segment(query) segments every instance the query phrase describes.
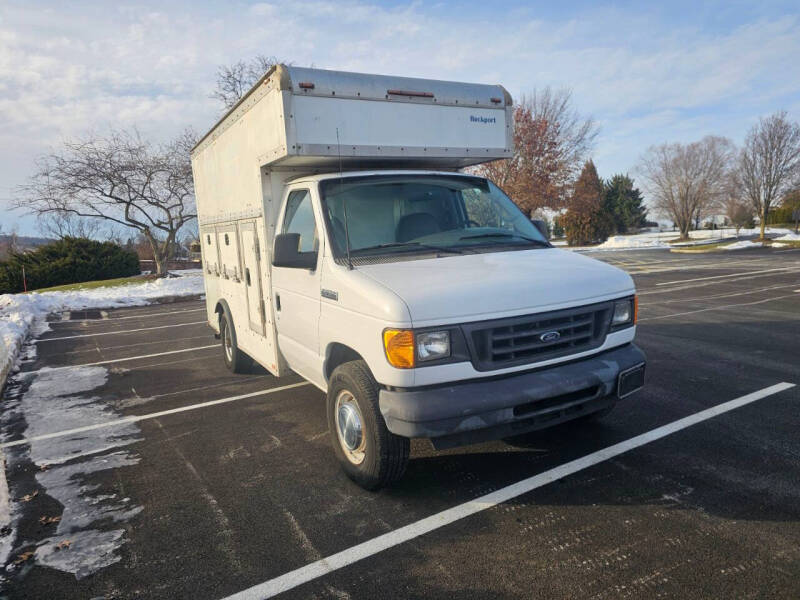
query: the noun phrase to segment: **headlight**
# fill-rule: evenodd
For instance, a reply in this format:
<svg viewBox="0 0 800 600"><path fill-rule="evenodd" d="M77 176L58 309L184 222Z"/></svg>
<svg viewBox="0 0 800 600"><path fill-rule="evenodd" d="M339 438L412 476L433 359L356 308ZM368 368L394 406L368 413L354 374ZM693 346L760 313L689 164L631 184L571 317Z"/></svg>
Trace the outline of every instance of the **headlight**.
<svg viewBox="0 0 800 600"><path fill-rule="evenodd" d="M420 361L434 360L450 356L450 336L449 331L435 331L431 332L419 333L416 337L417 354Z"/></svg>
<svg viewBox="0 0 800 600"><path fill-rule="evenodd" d="M619 300L615 302L611 325L614 327L630 324L635 324L636 320L637 304L637 299L635 296L632 298L627 298L623 300Z"/></svg>

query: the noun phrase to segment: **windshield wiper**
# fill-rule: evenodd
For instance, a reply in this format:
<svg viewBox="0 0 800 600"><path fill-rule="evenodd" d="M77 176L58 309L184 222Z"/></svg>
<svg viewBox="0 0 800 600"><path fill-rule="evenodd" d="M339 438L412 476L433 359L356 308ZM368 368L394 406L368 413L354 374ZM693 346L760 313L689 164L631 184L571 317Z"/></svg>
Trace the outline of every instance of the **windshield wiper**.
<svg viewBox="0 0 800 600"><path fill-rule="evenodd" d="M444 247L426 244L418 242L392 242L365 247L352 250L353 253L372 250L396 248L406 248L410 250L423 249L435 251L446 252L457 254L463 254L462 250L455 248Z"/></svg>
<svg viewBox="0 0 800 600"><path fill-rule="evenodd" d="M478 239L482 238L505 237L515 237L532 243L542 247L551 247L551 244L548 242L528 237L522 234L514 233L496 232L498 233L487 233L464 236L460 237L459 240Z"/></svg>

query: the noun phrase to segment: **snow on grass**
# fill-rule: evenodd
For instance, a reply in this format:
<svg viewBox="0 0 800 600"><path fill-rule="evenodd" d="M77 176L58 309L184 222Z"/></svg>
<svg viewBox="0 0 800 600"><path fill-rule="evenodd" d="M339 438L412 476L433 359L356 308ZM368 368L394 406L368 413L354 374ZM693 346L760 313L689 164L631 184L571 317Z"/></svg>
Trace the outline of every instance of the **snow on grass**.
<svg viewBox="0 0 800 600"><path fill-rule="evenodd" d="M745 241L740 241L725 246L721 246L722 249L727 250L740 250L745 249L758 248L763 247L763 242Z"/></svg>
<svg viewBox="0 0 800 600"><path fill-rule="evenodd" d="M774 241L781 242L791 242L800 241L800 234L792 232L787 232L786 234L774 239Z"/></svg>
<svg viewBox="0 0 800 600"><path fill-rule="evenodd" d="M674 246L688 246L697 243L710 242L716 239L720 241L727 238L737 237L737 231L733 228L723 228L714 230L699 230L690 232L690 240L686 242L678 242L679 232L673 231L653 231L637 234L612 236L605 242L592 248L592 250L619 250L668 248ZM765 233L783 235L776 241L793 241L800 240L800 236L792 237L786 236L796 236L790 230L781 228L768 228ZM739 229L738 236L750 236L760 234L760 228Z"/></svg>
<svg viewBox="0 0 800 600"><path fill-rule="evenodd" d="M669 248L668 244L658 237L659 234L650 234L626 235L612 236L594 249L605 250L635 249L658 248Z"/></svg>
<svg viewBox="0 0 800 600"><path fill-rule="evenodd" d="M84 290L62 291L22 294L0 294L0 388L13 364L24 340L31 334L38 335L48 330L46 316L51 313L92 308L112 308L147 305L160 298L203 294L202 270L175 271L178 276L140 283Z"/></svg>

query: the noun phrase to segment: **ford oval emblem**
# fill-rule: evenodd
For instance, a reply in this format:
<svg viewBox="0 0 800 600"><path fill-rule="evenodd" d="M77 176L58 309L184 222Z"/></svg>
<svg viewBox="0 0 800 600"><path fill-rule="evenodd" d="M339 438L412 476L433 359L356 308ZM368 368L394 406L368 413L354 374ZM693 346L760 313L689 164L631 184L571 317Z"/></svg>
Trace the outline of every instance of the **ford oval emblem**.
<svg viewBox="0 0 800 600"><path fill-rule="evenodd" d="M544 343L554 342L560 339L561 335L558 331L550 331L540 335L539 338Z"/></svg>

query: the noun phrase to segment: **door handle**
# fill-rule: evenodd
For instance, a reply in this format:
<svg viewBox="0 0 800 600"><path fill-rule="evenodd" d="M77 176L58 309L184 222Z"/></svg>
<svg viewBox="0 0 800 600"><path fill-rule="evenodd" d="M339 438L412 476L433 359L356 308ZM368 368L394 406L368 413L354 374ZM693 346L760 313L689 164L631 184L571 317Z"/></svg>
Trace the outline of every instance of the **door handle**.
<svg viewBox="0 0 800 600"><path fill-rule="evenodd" d="M276 306L276 311L280 312L281 310L281 303L279 294L276 294L275 298Z"/></svg>

